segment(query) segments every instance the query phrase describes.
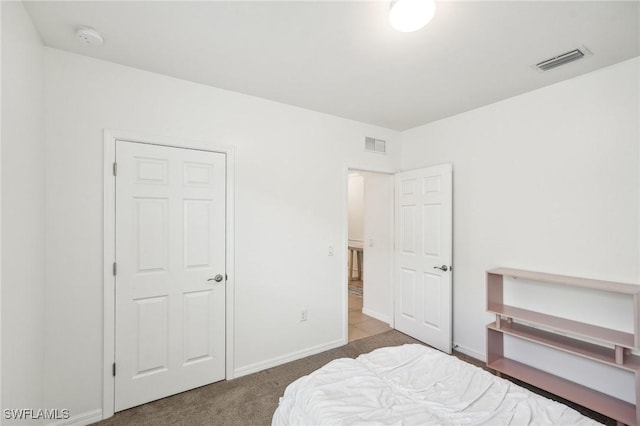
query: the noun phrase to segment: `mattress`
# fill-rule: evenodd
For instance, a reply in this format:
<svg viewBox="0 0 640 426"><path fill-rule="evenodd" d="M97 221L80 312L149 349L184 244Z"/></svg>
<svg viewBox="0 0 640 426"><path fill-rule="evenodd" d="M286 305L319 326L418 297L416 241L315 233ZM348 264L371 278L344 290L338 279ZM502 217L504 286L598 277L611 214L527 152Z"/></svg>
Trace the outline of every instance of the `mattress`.
<svg viewBox="0 0 640 426"><path fill-rule="evenodd" d="M307 376L301 377L287 387L272 418L272 425L512 425L598 425L595 421L562 404L543 397L470 364L436 350L415 343L401 346L382 348L354 359L348 358L334 360Z"/></svg>

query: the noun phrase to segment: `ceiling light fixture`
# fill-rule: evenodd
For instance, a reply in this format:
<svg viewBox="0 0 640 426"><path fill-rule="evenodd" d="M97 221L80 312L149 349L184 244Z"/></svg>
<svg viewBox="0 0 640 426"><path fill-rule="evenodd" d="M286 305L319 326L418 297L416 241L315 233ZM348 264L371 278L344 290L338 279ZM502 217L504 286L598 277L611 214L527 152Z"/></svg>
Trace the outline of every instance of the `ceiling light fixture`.
<svg viewBox="0 0 640 426"><path fill-rule="evenodd" d="M395 0L391 2L389 17L390 22L393 28L401 32L411 32L419 30L427 24L433 17L435 13L436 7L434 0Z"/></svg>

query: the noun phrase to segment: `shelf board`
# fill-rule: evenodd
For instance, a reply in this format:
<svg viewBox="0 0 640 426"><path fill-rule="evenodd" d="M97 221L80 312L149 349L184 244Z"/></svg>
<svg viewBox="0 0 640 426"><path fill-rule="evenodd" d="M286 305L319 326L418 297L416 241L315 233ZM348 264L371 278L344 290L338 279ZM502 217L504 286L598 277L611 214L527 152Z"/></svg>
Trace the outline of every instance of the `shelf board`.
<svg viewBox="0 0 640 426"><path fill-rule="evenodd" d="M489 303L488 310L490 312L519 320L526 321L560 331L564 331L581 337L590 338L607 343L620 346L631 349L635 347L633 334L567 319L524 309L502 304L493 303Z"/></svg>
<svg viewBox="0 0 640 426"><path fill-rule="evenodd" d="M496 268L487 271L488 274L507 276L515 278L521 278L535 281L553 283L611 292L633 295L640 293L640 285L614 282L574 277L552 274L507 268Z"/></svg>
<svg viewBox="0 0 640 426"><path fill-rule="evenodd" d="M640 371L640 357L633 355L629 355L625 356L625 364L617 364L615 361L615 349L591 343L531 327L523 324L502 322L501 328L498 328L495 322L486 326L488 329L505 334L513 336L539 344L609 365L634 373Z"/></svg>
<svg viewBox="0 0 640 426"><path fill-rule="evenodd" d="M490 368L511 377L518 379L563 398L596 411L627 425L636 425L636 409L634 405L570 381L506 358L500 358L486 366Z"/></svg>

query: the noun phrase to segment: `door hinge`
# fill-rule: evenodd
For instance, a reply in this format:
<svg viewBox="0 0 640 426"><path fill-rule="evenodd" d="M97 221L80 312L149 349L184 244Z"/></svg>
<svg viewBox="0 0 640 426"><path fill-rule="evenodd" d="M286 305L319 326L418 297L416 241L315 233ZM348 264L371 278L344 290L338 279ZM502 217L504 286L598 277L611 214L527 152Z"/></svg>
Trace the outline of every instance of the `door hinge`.
<svg viewBox="0 0 640 426"><path fill-rule="evenodd" d="M116 176L117 176L117 172L118 168L117 162L114 162L113 165L113 175Z"/></svg>
<svg viewBox="0 0 640 426"><path fill-rule="evenodd" d="M117 264L115 261L113 264L113 275L116 276L117 274Z"/></svg>
<svg viewBox="0 0 640 426"><path fill-rule="evenodd" d="M112 374L114 378L116 375L116 364L115 361L112 365Z"/></svg>

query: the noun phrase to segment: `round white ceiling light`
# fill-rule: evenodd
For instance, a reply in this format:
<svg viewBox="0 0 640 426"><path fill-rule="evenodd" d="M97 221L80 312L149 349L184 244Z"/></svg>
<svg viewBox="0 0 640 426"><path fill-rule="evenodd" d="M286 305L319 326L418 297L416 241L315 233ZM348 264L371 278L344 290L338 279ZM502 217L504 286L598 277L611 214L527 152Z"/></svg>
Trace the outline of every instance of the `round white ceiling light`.
<svg viewBox="0 0 640 426"><path fill-rule="evenodd" d="M389 17L390 22L393 28L401 32L411 32L419 30L427 24L433 17L435 13L436 7L434 0L395 0L391 2Z"/></svg>
<svg viewBox="0 0 640 426"><path fill-rule="evenodd" d="M102 37L95 29L88 27L80 27L76 32L76 37L84 44L94 46L98 46L102 45L104 41Z"/></svg>

